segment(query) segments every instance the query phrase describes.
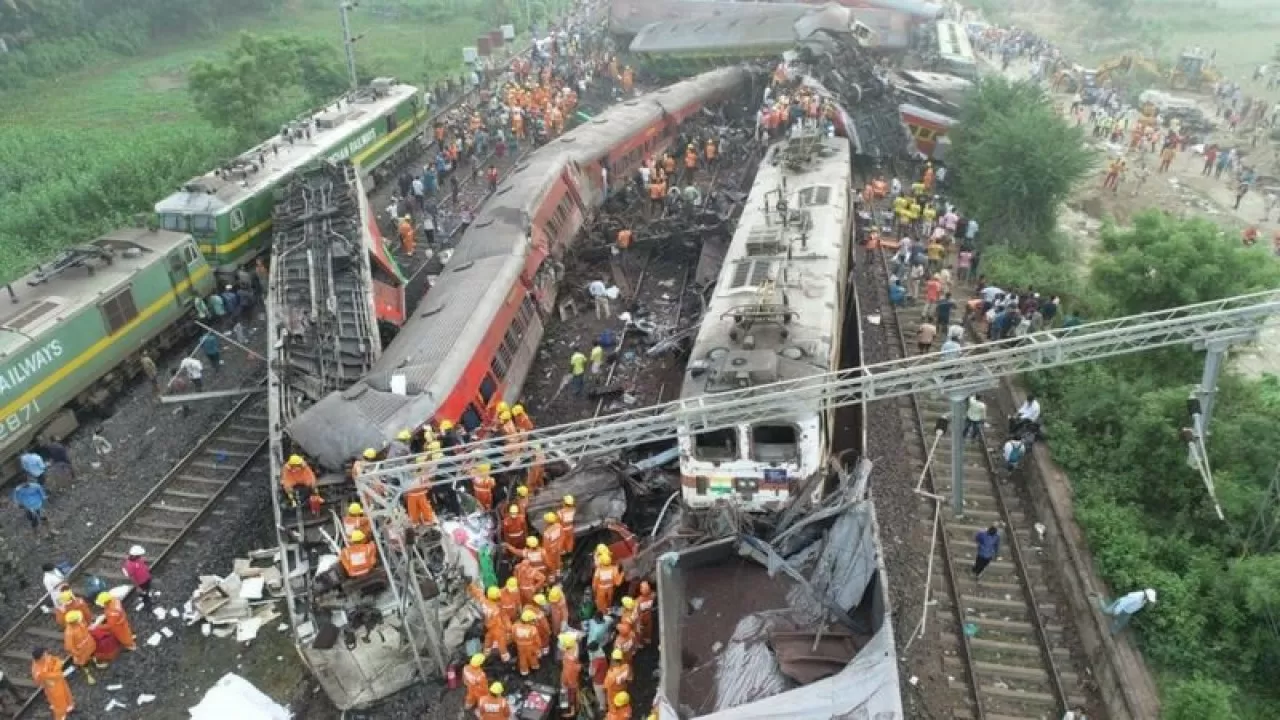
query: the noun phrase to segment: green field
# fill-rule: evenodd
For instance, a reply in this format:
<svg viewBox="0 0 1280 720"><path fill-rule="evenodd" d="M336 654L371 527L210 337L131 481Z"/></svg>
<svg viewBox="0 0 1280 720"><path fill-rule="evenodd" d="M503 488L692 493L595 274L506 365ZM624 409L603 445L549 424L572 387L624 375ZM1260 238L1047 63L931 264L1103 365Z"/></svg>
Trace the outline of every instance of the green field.
<svg viewBox="0 0 1280 720"><path fill-rule="evenodd" d="M291 5L264 15L220 21L215 31L189 39L162 41L135 57L110 56L81 70L0 95L0 205L0 279L9 280L68 245L130 220L183 181L242 150L246 142L198 117L185 86L185 71L195 60L218 58L246 30L262 35L289 33L321 39L341 51L341 29L336 2ZM461 48L491 26L468 0L456 0L446 22L430 22L423 12L441 5L431 0L411 0L395 3L373 1L352 12L353 32L362 36L355 49L362 76L391 75L420 86L462 69ZM275 109L273 120L283 120L306 109L301 102Z"/></svg>

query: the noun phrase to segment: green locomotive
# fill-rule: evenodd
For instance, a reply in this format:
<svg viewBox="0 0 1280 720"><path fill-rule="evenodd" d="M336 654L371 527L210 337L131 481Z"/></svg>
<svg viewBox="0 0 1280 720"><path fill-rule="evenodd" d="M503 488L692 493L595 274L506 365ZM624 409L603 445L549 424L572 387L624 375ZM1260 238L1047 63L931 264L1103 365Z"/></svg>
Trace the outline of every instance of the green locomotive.
<svg viewBox="0 0 1280 720"><path fill-rule="evenodd" d="M190 234L128 227L66 251L53 263L42 267L9 285L12 302L0 302L0 460L7 464L42 431L61 438L77 426L76 409L98 409L140 369L137 359L144 349L162 351L192 331L192 323L180 322L190 311L196 297L204 297L214 290L214 275Z"/></svg>
<svg viewBox="0 0 1280 720"><path fill-rule="evenodd" d="M372 171L397 153L410 149L428 115L422 92L413 86L398 83L392 78L382 78L313 113L285 125L279 134L237 157L234 161L185 183L180 190L155 204L159 227L171 231L192 233L215 272L226 273L234 270L266 250L276 191L292 174L323 159L351 159L370 188Z"/></svg>

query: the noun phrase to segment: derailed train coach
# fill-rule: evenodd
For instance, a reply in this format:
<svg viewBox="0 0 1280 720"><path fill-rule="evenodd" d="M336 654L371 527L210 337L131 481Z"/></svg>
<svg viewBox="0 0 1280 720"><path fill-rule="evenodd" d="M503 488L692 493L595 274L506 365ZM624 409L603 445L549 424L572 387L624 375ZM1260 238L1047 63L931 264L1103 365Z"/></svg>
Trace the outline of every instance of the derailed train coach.
<svg viewBox="0 0 1280 720"><path fill-rule="evenodd" d="M337 469L365 448L380 446L402 429L415 427L423 422L447 420L475 429L489 420L496 402L518 398L543 333L543 317L554 309L562 261L590 210L603 201L605 175L612 186L627 182L648 155L661 153L678 137L680 124L703 108L749 90L752 74L742 68L725 68L703 74L617 105L539 149L519 164L477 216L450 261L416 311L365 378L345 391L330 394L288 425L289 436L324 466Z"/></svg>

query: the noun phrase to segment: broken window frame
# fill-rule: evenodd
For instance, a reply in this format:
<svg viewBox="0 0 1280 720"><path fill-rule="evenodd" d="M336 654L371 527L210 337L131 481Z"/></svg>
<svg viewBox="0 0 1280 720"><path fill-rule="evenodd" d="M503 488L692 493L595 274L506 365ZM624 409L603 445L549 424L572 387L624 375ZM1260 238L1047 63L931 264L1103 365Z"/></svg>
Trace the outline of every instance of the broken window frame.
<svg viewBox="0 0 1280 720"><path fill-rule="evenodd" d="M749 448L750 459L756 462L765 463L778 463L799 462L801 456L800 445L802 435L801 428L794 423L780 423L773 422L753 424L748 428ZM792 440L788 442L760 442L757 433L761 431L779 431L784 429L791 432ZM777 452L761 453L761 449L778 448L784 449Z"/></svg>
<svg viewBox="0 0 1280 720"><path fill-rule="evenodd" d="M701 461L717 463L735 461L741 459L741 443L737 426L718 430L706 431L694 434L692 439L694 459ZM717 445L714 454L707 454L708 447L704 442L703 438L714 439L732 439L731 446L726 450L723 443Z"/></svg>

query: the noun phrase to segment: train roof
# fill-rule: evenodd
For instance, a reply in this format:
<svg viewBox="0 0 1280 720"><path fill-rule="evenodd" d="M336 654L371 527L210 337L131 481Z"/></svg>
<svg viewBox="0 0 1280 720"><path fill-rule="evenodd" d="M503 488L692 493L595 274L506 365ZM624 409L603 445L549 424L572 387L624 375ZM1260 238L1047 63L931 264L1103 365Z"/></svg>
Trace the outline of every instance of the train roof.
<svg viewBox="0 0 1280 720"><path fill-rule="evenodd" d="M7 359L8 354L25 346L40 341L41 334L85 305L98 302L102 295L127 284L137 271L148 266L182 244L193 242L187 233L139 228L124 228L115 230L88 243L68 249L57 258L9 284L16 296L16 301L0 300L0 361Z"/></svg>
<svg viewBox="0 0 1280 720"><path fill-rule="evenodd" d="M290 143L277 134L242 154L223 168L217 168L188 181L176 192L155 204L156 213L218 214L269 187L323 156L328 156L342 149L356 130L369 124L371 120L385 115L420 92L417 88L384 77L375 81L373 85L345 95L334 103L299 118L289 124L299 129L311 127L311 138L299 137Z"/></svg>
<svg viewBox="0 0 1280 720"><path fill-rule="evenodd" d="M838 351L835 333L842 315L850 208L848 190L851 179L849 140L809 135L783 141L771 147L761 165L733 237L693 348L681 393L684 398L774 382L798 379L832 371L833 352ZM755 309L767 314L746 331L738 327L734 320ZM787 200L786 220L776 207L780 196ZM773 321L784 313L789 318L784 325Z"/></svg>
<svg viewBox="0 0 1280 720"><path fill-rule="evenodd" d="M647 26L636 35L629 48L631 52L646 53L682 52L721 47L746 48L767 48L783 45L789 46L802 42L822 30L834 33L850 33L854 17L848 9L832 3L821 7L802 5L783 5L738 16L728 16L655 22Z"/></svg>
<svg viewBox="0 0 1280 720"><path fill-rule="evenodd" d="M610 0L609 27L612 32L627 35L637 34L652 22L703 20L713 18L744 18L759 13L774 13L780 8L821 5L826 1L782 3L762 2L727 2L719 0ZM904 38L913 22L936 19L941 12L940 4L908 0L845 0L837 4L851 9L856 19L870 25L882 34L888 32L893 34L895 43L899 41L898 34L893 32L897 25Z"/></svg>

